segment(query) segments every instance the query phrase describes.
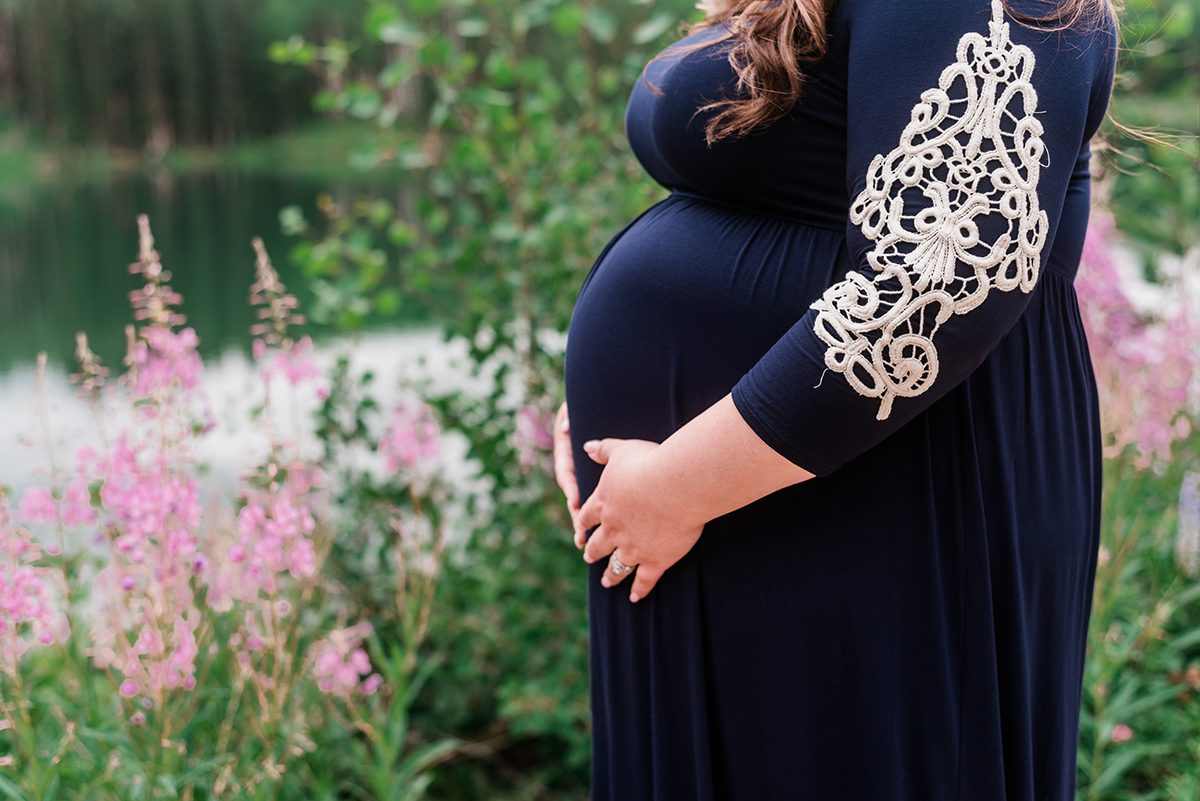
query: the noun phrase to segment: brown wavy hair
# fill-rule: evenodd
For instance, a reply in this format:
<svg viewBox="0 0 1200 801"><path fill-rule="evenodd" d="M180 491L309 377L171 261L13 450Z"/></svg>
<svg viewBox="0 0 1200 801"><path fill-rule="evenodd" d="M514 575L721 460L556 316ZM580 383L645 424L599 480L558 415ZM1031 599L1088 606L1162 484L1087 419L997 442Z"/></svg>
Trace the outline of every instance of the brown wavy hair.
<svg viewBox="0 0 1200 801"><path fill-rule="evenodd" d="M725 98L700 106L695 113L710 109L720 109L705 126L707 145L729 136L739 137L787 115L798 99L804 86L803 64L820 61L827 53L827 21L838 0L700 0L696 7L705 13L705 18L686 27L685 37L728 21L728 30L719 36L682 47L671 47L652 58L651 62L668 55L680 55L732 38L737 40L728 50L728 59L737 76L736 91L749 97ZM1019 24L1036 24L1041 30L1057 30L1083 23L1103 26L1106 16L1116 18L1120 0L1045 0L1055 7L1050 13L1040 16L1020 14L1005 5L1006 10ZM651 91L659 96L662 90L646 79Z"/></svg>

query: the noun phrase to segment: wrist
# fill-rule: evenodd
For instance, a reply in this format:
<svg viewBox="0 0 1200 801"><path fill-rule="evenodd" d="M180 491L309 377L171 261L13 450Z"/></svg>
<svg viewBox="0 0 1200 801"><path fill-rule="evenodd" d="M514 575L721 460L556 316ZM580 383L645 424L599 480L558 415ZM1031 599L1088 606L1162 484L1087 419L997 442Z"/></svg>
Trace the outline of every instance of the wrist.
<svg viewBox="0 0 1200 801"><path fill-rule="evenodd" d="M698 527L720 515L709 508L713 495L705 486L703 472L681 438L673 434L646 455L644 479L644 492L663 512L664 518L687 527Z"/></svg>

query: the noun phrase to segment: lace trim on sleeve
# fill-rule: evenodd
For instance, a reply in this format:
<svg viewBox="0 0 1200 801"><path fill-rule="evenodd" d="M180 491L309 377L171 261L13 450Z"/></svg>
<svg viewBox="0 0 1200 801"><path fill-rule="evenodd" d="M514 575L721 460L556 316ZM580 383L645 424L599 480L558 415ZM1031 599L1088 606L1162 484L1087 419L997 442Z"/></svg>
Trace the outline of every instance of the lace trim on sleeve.
<svg viewBox="0 0 1200 801"><path fill-rule="evenodd" d="M932 339L939 326L953 315L964 314L981 305L991 290L1030 292L1038 279L1041 250L1049 227L1036 192L1043 146L1041 124L1034 116L1038 100L1030 79L1035 61L1032 50L1011 41L1000 0L992 0L988 37L968 31L958 41L956 60L942 71L937 87L922 93L896 148L871 160L866 185L850 207L850 219L874 245L866 259L876 274L872 279L852 270L811 305L818 310L814 331L828 345L824 361L861 395L881 399L877 420L889 417L895 397L917 396L931 387L938 373L938 353ZM998 216L1002 228L994 239L981 237L980 221ZM907 215L906 205L919 210Z"/></svg>

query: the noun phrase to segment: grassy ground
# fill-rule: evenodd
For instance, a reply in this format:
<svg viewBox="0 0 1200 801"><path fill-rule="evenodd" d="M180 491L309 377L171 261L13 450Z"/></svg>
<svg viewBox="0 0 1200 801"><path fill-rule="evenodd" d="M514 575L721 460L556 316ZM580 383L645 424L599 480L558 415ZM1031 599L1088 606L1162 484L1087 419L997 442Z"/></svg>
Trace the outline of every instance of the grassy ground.
<svg viewBox="0 0 1200 801"><path fill-rule="evenodd" d="M10 121L0 120L0 185L35 186L40 183L72 179L102 178L110 175L159 169L181 172L225 167L248 171L260 171L306 178L335 178L340 182L353 181L356 176L378 179L382 171L400 173L403 169L393 163L377 164L367 154L401 144L401 134L354 121L321 121L278 136L233 144L227 147L181 146L157 156L136 150L97 146L61 146L51 144Z"/></svg>

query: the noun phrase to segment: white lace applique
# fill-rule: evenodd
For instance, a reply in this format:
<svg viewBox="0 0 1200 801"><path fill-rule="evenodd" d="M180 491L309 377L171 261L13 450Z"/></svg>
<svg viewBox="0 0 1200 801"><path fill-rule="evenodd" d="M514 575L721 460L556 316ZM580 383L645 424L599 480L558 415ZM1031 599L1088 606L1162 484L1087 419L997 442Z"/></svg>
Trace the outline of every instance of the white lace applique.
<svg viewBox="0 0 1200 801"><path fill-rule="evenodd" d="M896 148L871 160L866 186L851 205L850 219L874 245L867 258L876 275L871 281L856 271L826 290L811 307L819 310L814 330L827 345L825 365L843 375L858 394L882 398L876 419L889 417L895 397L919 395L932 385L938 373L938 354L932 339L939 326L955 314L965 314L980 305L991 290L1030 292L1038 279L1040 254L1048 232L1047 214L1040 209L1036 190L1044 147L1041 124L1034 116L1038 100L1030 80L1035 60L1032 50L1011 41L1000 0L992 0L988 37L969 31L958 42L956 60L942 71L937 88L923 91ZM999 215L994 223L1003 229L993 240L981 237L979 221ZM905 197L924 206L914 214L905 214Z"/></svg>

